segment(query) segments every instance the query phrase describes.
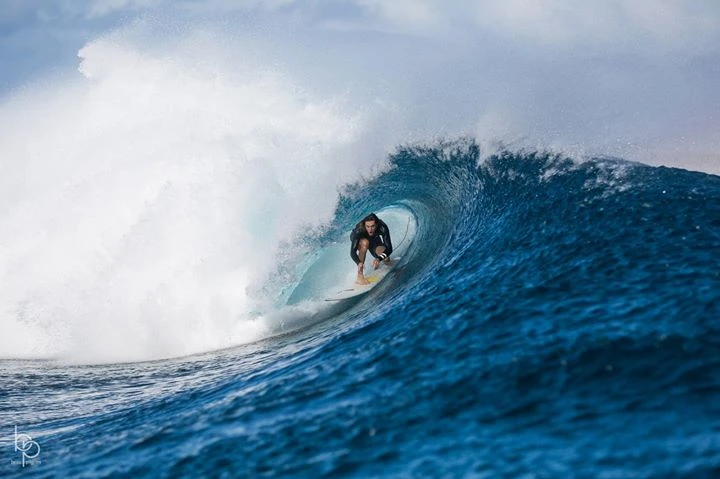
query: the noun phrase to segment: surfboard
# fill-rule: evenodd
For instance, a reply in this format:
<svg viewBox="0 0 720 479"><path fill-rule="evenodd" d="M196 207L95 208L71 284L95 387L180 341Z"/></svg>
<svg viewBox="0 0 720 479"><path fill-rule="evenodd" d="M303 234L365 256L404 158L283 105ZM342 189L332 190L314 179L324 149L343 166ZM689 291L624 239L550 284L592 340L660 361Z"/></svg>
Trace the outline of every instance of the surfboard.
<svg viewBox="0 0 720 479"><path fill-rule="evenodd" d="M340 301L369 293L373 288L379 284L392 269L398 264L400 257L393 258L393 263L390 265L383 264L378 270L372 270L371 275L366 275L366 279L371 283L367 285L361 285L355 284L349 285L345 288L337 290L329 294L325 299L325 301Z"/></svg>

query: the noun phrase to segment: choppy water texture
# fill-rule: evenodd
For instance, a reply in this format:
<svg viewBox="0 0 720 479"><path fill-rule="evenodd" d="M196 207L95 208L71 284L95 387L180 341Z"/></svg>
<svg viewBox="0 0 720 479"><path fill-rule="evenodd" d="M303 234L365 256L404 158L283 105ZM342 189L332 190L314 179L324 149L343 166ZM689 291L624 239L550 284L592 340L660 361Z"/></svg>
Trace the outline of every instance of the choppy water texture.
<svg viewBox="0 0 720 479"><path fill-rule="evenodd" d="M350 189L342 199L333 224L320 241L323 246L346 241L347 231L367 212L393 206L409 209L417 220L417 234L401 266L371 294L318 317L309 326L245 346L174 360L104 366L68 366L51 362L14 360L1 362L0 419L3 428L2 477L501 477L720 478L720 177L675 169L650 167L610 158L580 162L541 153L502 153L481 162L475 142L461 141L429 147L402 147L392 156L392 169L370 182ZM15 424L42 447L35 463L22 468L12 442Z"/></svg>

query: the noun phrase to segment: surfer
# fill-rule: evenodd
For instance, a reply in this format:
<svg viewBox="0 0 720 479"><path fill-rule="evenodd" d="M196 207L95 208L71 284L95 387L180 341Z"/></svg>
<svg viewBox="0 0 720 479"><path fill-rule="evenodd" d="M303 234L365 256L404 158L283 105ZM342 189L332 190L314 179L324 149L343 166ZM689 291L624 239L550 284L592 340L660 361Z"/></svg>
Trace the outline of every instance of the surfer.
<svg viewBox="0 0 720 479"><path fill-rule="evenodd" d="M363 285L370 284L364 275L364 263L368 249L374 257L373 265L374 269L378 269L381 262L390 265L392 260L389 257L392 252L392 244L389 229L387 225L372 212L356 225L351 234L351 249L350 253L353 260L357 265L357 278L356 283Z"/></svg>

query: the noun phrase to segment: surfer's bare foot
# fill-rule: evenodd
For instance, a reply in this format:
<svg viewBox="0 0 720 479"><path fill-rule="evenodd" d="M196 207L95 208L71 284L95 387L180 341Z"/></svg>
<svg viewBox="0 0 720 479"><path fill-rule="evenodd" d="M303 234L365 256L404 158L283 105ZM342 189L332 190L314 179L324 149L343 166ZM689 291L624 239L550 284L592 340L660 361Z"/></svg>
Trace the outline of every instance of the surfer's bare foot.
<svg viewBox="0 0 720 479"><path fill-rule="evenodd" d="M362 285L366 285L370 282L365 278L364 273L364 263L358 263L357 268L357 273L358 271L357 277L356 284Z"/></svg>

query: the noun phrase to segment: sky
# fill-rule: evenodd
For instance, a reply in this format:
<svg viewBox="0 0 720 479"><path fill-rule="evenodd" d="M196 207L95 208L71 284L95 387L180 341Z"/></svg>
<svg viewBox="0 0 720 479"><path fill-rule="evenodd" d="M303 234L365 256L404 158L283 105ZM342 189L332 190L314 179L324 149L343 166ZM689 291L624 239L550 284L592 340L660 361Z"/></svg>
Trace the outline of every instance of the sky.
<svg viewBox="0 0 720 479"><path fill-rule="evenodd" d="M142 54L185 57L189 52L172 46L203 43L211 56L222 50L226 62L252 62L256 70L275 69L318 96L344 97L358 109L372 109L385 125L388 144L470 134L488 145L549 148L577 155L610 155L657 165L676 166L720 174L720 4L715 0L611 0L578 2L570 0L462 0L452 1L430 0L208 0L2 0L0 23L0 101L41 83L53 83L55 78L76 76L82 60L77 54L87 45L104 40L129 45Z"/></svg>

